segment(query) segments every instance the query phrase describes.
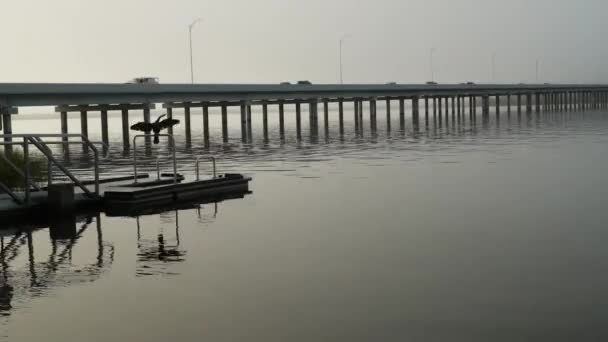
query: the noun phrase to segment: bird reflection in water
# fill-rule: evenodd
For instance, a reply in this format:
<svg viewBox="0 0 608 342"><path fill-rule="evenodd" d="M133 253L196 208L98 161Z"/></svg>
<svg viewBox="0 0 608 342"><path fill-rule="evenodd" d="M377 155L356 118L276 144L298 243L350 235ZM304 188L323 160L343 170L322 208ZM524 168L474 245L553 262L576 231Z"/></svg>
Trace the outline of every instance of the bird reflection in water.
<svg viewBox="0 0 608 342"><path fill-rule="evenodd" d="M185 261L186 252L180 249L179 230L179 213L176 209L175 214L175 233L173 237L167 237L165 233L161 230L157 235L155 239L147 239L142 236L139 217L136 218L137 222L138 248L138 261L136 275L139 276L164 275L177 275L169 270L171 264Z"/></svg>
<svg viewBox="0 0 608 342"><path fill-rule="evenodd" d="M15 302L23 303L27 299L47 295L52 289L97 281L112 264L114 260L114 245L103 241L100 216L98 214L95 218L97 245L97 254L93 261L87 260L74 260L72 253L86 234L94 220L93 216L78 219L74 217L70 217L57 220L40 225L32 224L11 229L0 230L0 316L9 316L13 308ZM50 231L51 252L44 261L37 261L38 256L35 252L35 242L42 232L41 230L48 227ZM18 257L27 250L27 259ZM18 264L20 260L25 260L25 264ZM83 223L77 229L77 222Z"/></svg>

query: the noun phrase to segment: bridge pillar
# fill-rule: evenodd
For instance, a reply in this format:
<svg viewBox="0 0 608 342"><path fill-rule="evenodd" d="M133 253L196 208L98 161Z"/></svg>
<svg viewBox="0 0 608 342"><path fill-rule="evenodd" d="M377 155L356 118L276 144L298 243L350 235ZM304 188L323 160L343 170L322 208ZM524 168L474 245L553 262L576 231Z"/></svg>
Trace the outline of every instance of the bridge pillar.
<svg viewBox="0 0 608 342"><path fill-rule="evenodd" d="M386 99L386 117L387 131L390 132L391 130L391 100L388 96Z"/></svg>
<svg viewBox="0 0 608 342"><path fill-rule="evenodd" d="M248 141L247 140L247 102L245 101L241 101L240 104L240 111L241 131L241 140L244 142Z"/></svg>
<svg viewBox="0 0 608 342"><path fill-rule="evenodd" d="M300 102L296 102L295 106L296 110L296 121L297 139L298 141L301 140L301 104Z"/></svg>
<svg viewBox="0 0 608 342"><path fill-rule="evenodd" d="M150 111L151 107L149 106L145 106L143 110L143 114L144 122L149 123L151 122L150 115ZM151 145L151 138L149 135L144 138L145 145L148 150ZM168 110L167 118L172 118L172 112ZM168 130L168 134L172 134L172 129ZM146 151L149 152L151 151Z"/></svg>
<svg viewBox="0 0 608 342"><path fill-rule="evenodd" d="M0 127L2 130L2 134L9 135L13 134L12 123L12 116L18 112L16 107L0 107L0 116L1 122ZM10 154L13 150L12 145L5 145L4 148L5 153ZM4 136L4 143L10 143L13 141L11 137Z"/></svg>
<svg viewBox="0 0 608 342"><path fill-rule="evenodd" d="M63 111L60 113L61 129L61 134L68 134L68 123L67 112ZM68 137L62 137L62 141L64 142L68 142ZM67 147L67 145L64 145L64 147Z"/></svg>
<svg viewBox="0 0 608 342"><path fill-rule="evenodd" d="M88 118L87 111L84 110L80 112L81 124L81 135L87 138L88 138ZM83 149L85 152L89 149L87 145L82 145Z"/></svg>
<svg viewBox="0 0 608 342"><path fill-rule="evenodd" d="M340 135L343 135L344 133L344 123L343 119L344 113L344 102L342 98L340 98L338 102L339 109L338 107L339 115L339 125Z"/></svg>
<svg viewBox="0 0 608 342"><path fill-rule="evenodd" d="M451 102L452 120L454 121L456 114L456 100L454 96L451 96Z"/></svg>
<svg viewBox="0 0 608 342"><path fill-rule="evenodd" d="M101 112L101 122L102 142L107 145L109 144L109 140L108 121L108 112L106 109L102 109Z"/></svg>
<svg viewBox="0 0 608 342"><path fill-rule="evenodd" d="M521 115L522 109L521 107L522 103L521 98L521 94L517 94L517 111L518 115Z"/></svg>
<svg viewBox="0 0 608 342"><path fill-rule="evenodd" d="M433 114L433 119L436 120L437 110L437 98L435 97L432 98Z"/></svg>
<svg viewBox="0 0 608 342"><path fill-rule="evenodd" d="M202 104L203 116L203 132L204 144L207 148L209 145L210 140L209 133L209 106L206 102Z"/></svg>
<svg viewBox="0 0 608 342"><path fill-rule="evenodd" d="M280 135L280 139L283 140L285 139L284 120L284 104L281 100L281 102L279 102L279 125Z"/></svg>
<svg viewBox="0 0 608 342"><path fill-rule="evenodd" d="M496 95L495 100L495 105L496 115L499 116L500 114L500 95Z"/></svg>
<svg viewBox="0 0 608 342"><path fill-rule="evenodd" d="M461 97L459 94L456 99L457 103L457 116L459 123L460 121L462 112L461 103Z"/></svg>
<svg viewBox="0 0 608 342"><path fill-rule="evenodd" d="M324 129L326 138L329 138L329 100L327 99L323 99L324 122Z"/></svg>
<svg viewBox="0 0 608 342"><path fill-rule="evenodd" d="M168 104L168 106L166 109L167 112L166 117L168 119L173 119L173 109L171 106L171 104ZM149 111L144 110L144 121L149 122L151 121L150 116L150 111L148 110ZM173 129L173 127L169 127L167 130L167 133L171 135L173 135L174 134Z"/></svg>
<svg viewBox="0 0 608 342"><path fill-rule="evenodd" d="M527 113L531 113L532 111L532 95L531 93L527 93L526 96L526 111Z"/></svg>
<svg viewBox="0 0 608 342"><path fill-rule="evenodd" d="M376 115L377 109L376 111L377 103L376 99L372 99L369 101L370 111L370 129L374 132L376 131L377 123Z"/></svg>
<svg viewBox="0 0 608 342"><path fill-rule="evenodd" d="M427 96L426 95L424 99L425 109L425 124L427 128L429 124L429 100Z"/></svg>
<svg viewBox="0 0 608 342"><path fill-rule="evenodd" d="M357 99L354 99L354 113L355 129L356 133L359 133L359 124L360 126L359 119L359 103Z"/></svg>
<svg viewBox="0 0 608 342"><path fill-rule="evenodd" d="M507 94L507 113L509 117L511 113L511 94Z"/></svg>
<svg viewBox="0 0 608 342"><path fill-rule="evenodd" d="M246 111L247 117L246 115L247 123L247 131L248 141L251 142L253 141L252 126L252 105L249 103L247 103Z"/></svg>
<svg viewBox="0 0 608 342"><path fill-rule="evenodd" d="M262 105L263 119L263 134L264 142L267 143L269 139L268 138L268 104L265 102L264 101Z"/></svg>
<svg viewBox="0 0 608 342"><path fill-rule="evenodd" d="M414 130L418 130L419 128L419 99L418 97L414 97L413 99L412 97L412 118L413 122Z"/></svg>
<svg viewBox="0 0 608 342"><path fill-rule="evenodd" d="M123 148L125 151L129 150L130 146L130 142L129 121L129 116L128 109L124 107L121 111L122 134L123 140ZM67 124L66 126L66 132L67 130Z"/></svg>
<svg viewBox="0 0 608 342"><path fill-rule="evenodd" d="M446 96L445 99L445 121L447 127L449 123L449 96Z"/></svg>
<svg viewBox="0 0 608 342"><path fill-rule="evenodd" d="M485 120L486 119L489 117L490 106L489 101L490 97L488 95L484 95L483 97L482 95L482 116Z"/></svg>
<svg viewBox="0 0 608 342"><path fill-rule="evenodd" d="M404 130L405 128L405 99L403 98L399 98L399 114L400 130ZM428 98L427 100L427 111L428 109Z"/></svg>
<svg viewBox="0 0 608 342"><path fill-rule="evenodd" d="M540 93L535 93L535 97L536 113L540 113L541 107L541 100Z"/></svg>
<svg viewBox="0 0 608 342"><path fill-rule="evenodd" d="M186 140L186 144L187 146L191 146L192 137L191 124L191 106L190 108L191 103L187 102L186 101L184 108L184 119Z"/></svg>
<svg viewBox="0 0 608 342"><path fill-rule="evenodd" d="M227 143L228 141L228 121L227 108L227 104L222 102L221 106L222 126L222 135L223 143Z"/></svg>
<svg viewBox="0 0 608 342"><path fill-rule="evenodd" d="M311 100L309 103L309 126L311 134L311 137L316 136L318 133L318 102L315 98L315 100Z"/></svg>

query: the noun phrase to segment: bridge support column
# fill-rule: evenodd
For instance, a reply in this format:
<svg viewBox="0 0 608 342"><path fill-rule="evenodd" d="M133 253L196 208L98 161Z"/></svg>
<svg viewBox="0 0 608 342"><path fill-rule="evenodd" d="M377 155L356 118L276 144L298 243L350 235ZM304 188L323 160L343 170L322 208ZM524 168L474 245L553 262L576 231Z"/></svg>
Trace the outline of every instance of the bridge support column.
<svg viewBox="0 0 608 342"><path fill-rule="evenodd" d="M376 132L377 122L376 116L377 112L377 103L376 99L372 99L369 101L370 111L370 128L372 132Z"/></svg>
<svg viewBox="0 0 608 342"><path fill-rule="evenodd" d="M483 119L485 119L489 118L490 105L489 102L489 96L485 95L483 96L482 97L482 115Z"/></svg>
<svg viewBox="0 0 608 342"><path fill-rule="evenodd" d="M445 97L445 121L447 127L449 124L449 97Z"/></svg>
<svg viewBox="0 0 608 342"><path fill-rule="evenodd" d="M399 114L400 130L404 130L405 128L405 99L403 98L399 98ZM428 98L427 100L427 112L428 110Z"/></svg>
<svg viewBox="0 0 608 342"><path fill-rule="evenodd" d="M425 126L428 127L429 125L429 100L427 96L424 97L425 116Z"/></svg>
<svg viewBox="0 0 608 342"><path fill-rule="evenodd" d="M168 107L166 108L167 114L167 119L173 119L173 109L172 107ZM148 109L147 113L144 109L144 116L148 119L144 118L145 121L150 122L150 113ZM170 127L167 129L167 133L171 135L173 135L174 134L173 129L173 127Z"/></svg>
<svg viewBox="0 0 608 342"><path fill-rule="evenodd" d="M414 130L417 131L419 130L419 99L418 97L414 97L413 99L412 97L412 117Z"/></svg>
<svg viewBox="0 0 608 342"><path fill-rule="evenodd" d="M186 103L184 109L185 132L186 138L186 144L187 146L191 146L192 139L191 122L191 110L190 103Z"/></svg>
<svg viewBox="0 0 608 342"><path fill-rule="evenodd" d="M536 113L540 113L541 109L541 100L540 93L535 93L535 97Z"/></svg>
<svg viewBox="0 0 608 342"><path fill-rule="evenodd" d="M285 139L284 118L284 104L285 103L281 102L279 104L279 125L280 135L280 139L283 140Z"/></svg>
<svg viewBox="0 0 608 342"><path fill-rule="evenodd" d="M60 113L61 129L61 134L68 134L68 123L67 112L63 111ZM64 142L68 142L68 137L62 137L62 141ZM64 145L64 147L67 147L67 145Z"/></svg>
<svg viewBox="0 0 608 342"><path fill-rule="evenodd" d="M324 122L324 130L326 139L329 138L329 103L328 99L323 99Z"/></svg>
<svg viewBox="0 0 608 342"><path fill-rule="evenodd" d="M130 142L129 121L129 114L128 109L124 108L121 111L122 126L123 148L125 151L130 149ZM67 130L67 126L66 127L66 132ZM67 121L66 124L67 125Z"/></svg>
<svg viewBox="0 0 608 342"><path fill-rule="evenodd" d="M248 103L246 108L246 112L247 116L246 115L247 123L247 137L249 142L252 142L253 140L252 127L252 105L249 103Z"/></svg>
<svg viewBox="0 0 608 342"><path fill-rule="evenodd" d="M227 105L226 103L222 103L221 107L222 125L222 135L223 143L227 143L228 141L228 120Z"/></svg>
<svg viewBox="0 0 608 342"><path fill-rule="evenodd" d="M151 122L150 113L150 109L152 108L149 105L145 106L143 110L143 114L144 122L149 123ZM150 152L149 149L151 146L151 138L149 135L144 138L145 145L147 150L146 153ZM172 118L172 113L170 110L166 113L168 118ZM167 133L172 134L172 129L169 129Z"/></svg>
<svg viewBox="0 0 608 342"><path fill-rule="evenodd" d="M298 102L295 104L296 112L296 121L297 139L298 141L301 140L301 104L302 103Z"/></svg>
<svg viewBox="0 0 608 342"><path fill-rule="evenodd" d="M391 99L387 97L386 100L386 119L387 131L390 132L391 130Z"/></svg>
<svg viewBox="0 0 608 342"><path fill-rule="evenodd" d="M338 107L339 115L339 127L340 135L343 135L344 133L344 109L344 103L343 99L339 99L338 103L339 109Z"/></svg>
<svg viewBox="0 0 608 342"><path fill-rule="evenodd" d="M454 96L451 96L451 103L452 121L454 122L456 114L456 100Z"/></svg>
<svg viewBox="0 0 608 342"><path fill-rule="evenodd" d="M202 107L203 113L203 132L204 144L207 148L209 145L210 140L209 133L209 107L207 103L203 103Z"/></svg>
<svg viewBox="0 0 608 342"><path fill-rule="evenodd" d="M109 144L109 140L108 121L108 112L106 109L102 109L101 112L101 124L102 142L107 145Z"/></svg>
<svg viewBox="0 0 608 342"><path fill-rule="evenodd" d="M509 117L511 113L511 94L507 94L507 113Z"/></svg>
<svg viewBox="0 0 608 342"><path fill-rule="evenodd" d="M495 113L498 117L500 114L500 95L496 95L495 100L495 109L496 113Z"/></svg>
<svg viewBox="0 0 608 342"><path fill-rule="evenodd" d="M441 127L442 125L443 120L442 105L442 98L438 97L440 98L436 98L437 105L437 109L439 126Z"/></svg>
<svg viewBox="0 0 608 342"><path fill-rule="evenodd" d="M265 143L267 143L269 139L268 134L268 105L265 101L262 105L263 123L263 138Z"/></svg>
<svg viewBox="0 0 608 342"><path fill-rule="evenodd" d="M2 134L9 135L13 134L12 123L12 115L17 113L17 108L11 107L0 107L0 117L2 124L0 125L2 129ZM13 149L12 145L5 145L4 148L5 153L8 154L12 153ZM11 137L4 136L4 143L10 143L13 141Z"/></svg>
<svg viewBox="0 0 608 342"><path fill-rule="evenodd" d="M517 110L518 116L521 115L522 109L521 107L522 103L521 98L521 94L517 94Z"/></svg>
<svg viewBox="0 0 608 342"><path fill-rule="evenodd" d="M359 119L359 108L360 110L359 104L359 100L355 99L354 100L354 116L355 126L355 130L358 135L359 131L359 124L360 126Z"/></svg>
<svg viewBox="0 0 608 342"><path fill-rule="evenodd" d="M526 96L526 111L527 113L531 113L532 111L532 95L531 93L527 93Z"/></svg>
<svg viewBox="0 0 608 342"><path fill-rule="evenodd" d="M311 136L311 138L318 135L318 104L317 100L313 100L309 102L309 125Z"/></svg>
<svg viewBox="0 0 608 342"><path fill-rule="evenodd" d="M87 111L82 111L80 112L81 124L81 133L84 137L88 138L88 115ZM88 149L89 149L87 145L83 145L83 151L88 151Z"/></svg>
<svg viewBox="0 0 608 342"><path fill-rule="evenodd" d="M240 110L241 130L241 138L242 142L246 142L247 140L247 102L245 101L241 101L240 106Z"/></svg>

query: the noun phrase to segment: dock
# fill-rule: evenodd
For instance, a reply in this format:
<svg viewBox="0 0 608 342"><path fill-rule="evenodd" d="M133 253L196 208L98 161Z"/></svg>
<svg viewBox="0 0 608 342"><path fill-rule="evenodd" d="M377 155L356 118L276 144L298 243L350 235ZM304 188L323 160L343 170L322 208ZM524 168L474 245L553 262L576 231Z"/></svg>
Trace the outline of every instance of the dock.
<svg viewBox="0 0 608 342"><path fill-rule="evenodd" d="M148 174L138 173L137 150L133 150L133 175L101 179L99 172L99 153L95 143L88 140L85 136L73 135L39 134L36 135L12 135L11 138L19 138L20 142L12 142L0 141L0 145L19 146L24 151L25 167L21 169L12 163L7 156L0 155L6 167L12 167L15 173L21 176L23 181L23 188L20 192L12 189L0 178L0 189L5 193L0 193L0 220L14 220L32 215L71 215L94 208L100 211L110 212L114 215L129 215L133 212L142 211L157 207L172 207L183 203L216 201L249 193L249 183L252 179L239 174L230 173L224 174L217 174L215 158L210 158L213 166L213 174L206 178L200 176L199 160L196 161L196 179L189 179L178 172L175 149L172 150L173 168L172 173L161 173L158 162L155 179ZM65 138L70 138L69 144L81 144L93 152L93 180L82 180L77 177L54 157L49 145L62 144ZM45 157L48 164L46 187L34 181L31 174L31 149ZM133 140L134 147L138 138L149 140L150 135L136 135ZM160 134L173 142L173 136L169 134ZM55 179L62 174L64 179L56 184Z"/></svg>

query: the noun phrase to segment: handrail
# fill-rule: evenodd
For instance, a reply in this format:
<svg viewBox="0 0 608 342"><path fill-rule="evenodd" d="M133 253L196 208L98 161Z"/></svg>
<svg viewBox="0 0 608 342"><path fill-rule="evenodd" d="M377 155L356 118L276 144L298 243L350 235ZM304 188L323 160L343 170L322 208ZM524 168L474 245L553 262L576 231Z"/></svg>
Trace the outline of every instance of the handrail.
<svg viewBox="0 0 608 342"><path fill-rule="evenodd" d="M196 171L196 180L199 181L200 179L200 165L199 167L200 162L200 158L198 156L196 159L195 169ZM207 159L211 160L213 165L213 179L215 179L217 178L216 174L216 161L215 157L208 157Z"/></svg>
<svg viewBox="0 0 608 342"><path fill-rule="evenodd" d="M134 180L134 184L137 184L138 180L137 173L137 142L136 144L138 138L151 137L151 134L146 134L142 135L135 135L133 138L133 160ZM177 184L177 165L176 156L175 141L173 135L169 134L158 134L158 136L168 137L170 142L173 147L172 150L173 172L174 184Z"/></svg>
<svg viewBox="0 0 608 342"><path fill-rule="evenodd" d="M99 150L93 145L97 143L104 146L104 150L108 151L109 146L105 142L91 142L86 136L79 134L6 134L0 136L0 138L22 138L24 142L0 141L0 145L20 145L23 149L25 164L25 173L20 170L17 166L5 157L0 155L7 164L17 172L17 174L25 179L24 200L20 200L16 194L10 190L7 186L0 182L0 188L5 192L18 204L28 203L30 199L30 186L41 192L40 186L31 181L30 169L29 146L30 143L36 147L47 159L48 165L48 185L52 185L52 164L54 164L76 185L83 190L86 195L91 198L96 199L100 197L99 174ZM57 161L52 155L52 150L47 146L51 144L75 144L84 145L90 148L94 154L94 178L95 190L94 194L66 168ZM82 141L72 142L66 141L46 142L41 139L44 137L78 137Z"/></svg>
<svg viewBox="0 0 608 342"><path fill-rule="evenodd" d="M67 176L76 185L83 190L84 193L89 197L95 199L99 197L99 187L98 176L96 173L95 193L93 193L83 184L66 168L62 165L46 150L42 146L38 141L32 138L31 141L34 146L35 146L50 160Z"/></svg>

